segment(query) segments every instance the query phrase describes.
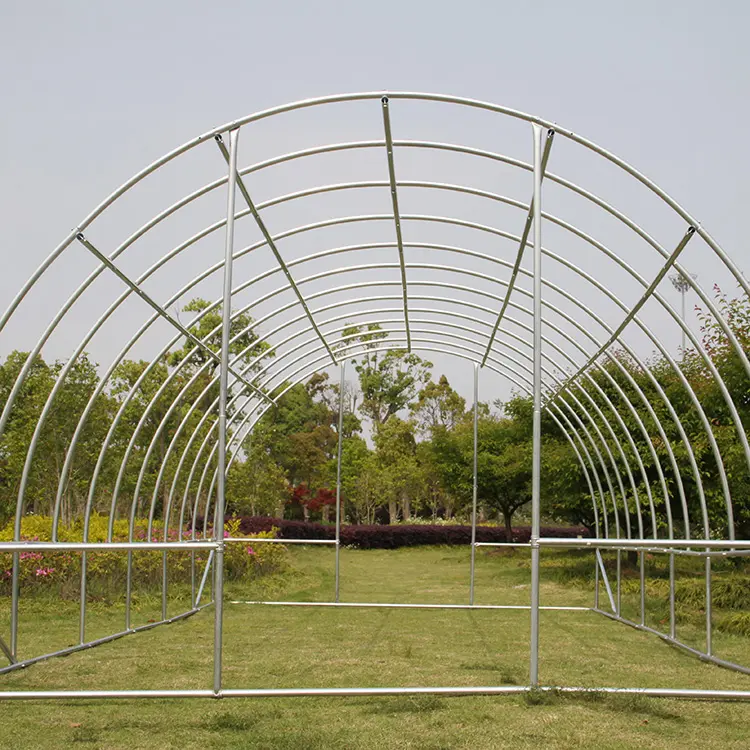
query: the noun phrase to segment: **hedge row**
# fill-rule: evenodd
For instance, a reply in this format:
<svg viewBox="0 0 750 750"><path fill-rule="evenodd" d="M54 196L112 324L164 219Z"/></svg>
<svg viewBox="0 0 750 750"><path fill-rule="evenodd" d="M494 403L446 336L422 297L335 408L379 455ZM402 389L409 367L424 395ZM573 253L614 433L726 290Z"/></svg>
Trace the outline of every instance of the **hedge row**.
<svg viewBox="0 0 750 750"><path fill-rule="evenodd" d="M471 540L471 527L464 525L341 525L341 544L367 549L388 549L424 545L468 545ZM335 539L335 526L316 523L255 516L245 516L240 519L240 530L243 534L250 535L276 528L279 537L286 539ZM589 531L584 527L542 527L541 536L573 538L589 536ZM501 527L477 526L476 538L478 542L506 543L506 530ZM513 541L522 543L529 542L531 527L513 527Z"/></svg>

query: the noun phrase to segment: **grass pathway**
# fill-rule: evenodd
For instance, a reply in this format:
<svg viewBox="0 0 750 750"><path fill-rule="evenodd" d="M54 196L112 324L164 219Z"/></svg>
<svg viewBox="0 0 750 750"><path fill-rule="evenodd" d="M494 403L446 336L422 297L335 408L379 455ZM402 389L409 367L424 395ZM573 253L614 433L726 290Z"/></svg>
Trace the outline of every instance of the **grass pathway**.
<svg viewBox="0 0 750 750"><path fill-rule="evenodd" d="M551 697L420 697L85 702L1 704L0 748L338 748L584 748L747 748L750 744L750 705L651 700L626 696ZM226 687L288 687L524 684L527 678L529 616L523 610L389 610L226 605L224 670ZM750 678L703 664L647 635L589 612L544 611L541 616L540 677L545 684L731 688L750 689ZM1 677L3 689L210 688L213 609L208 609L190 619ZM468 588L468 551L450 547L387 551L342 551L342 600L366 601L466 603ZM331 600L333 552L316 548L293 549L293 572L253 584L227 583L228 599ZM477 603L528 603L528 557L523 553L483 554L477 564ZM76 637L76 603L56 604L29 601L23 611L22 645L34 652L51 639L64 646ZM547 578L542 588L542 604L590 605L593 593ZM121 607L97 605L92 613L92 628L121 629ZM144 600L140 618L152 617L153 602ZM557 560L552 556L546 563L551 572Z"/></svg>

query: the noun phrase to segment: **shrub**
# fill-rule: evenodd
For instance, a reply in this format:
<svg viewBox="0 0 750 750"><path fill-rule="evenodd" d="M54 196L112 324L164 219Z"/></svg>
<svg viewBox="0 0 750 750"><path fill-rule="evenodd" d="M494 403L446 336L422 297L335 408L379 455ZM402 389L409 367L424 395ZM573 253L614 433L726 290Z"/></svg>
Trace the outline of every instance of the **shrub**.
<svg viewBox="0 0 750 750"><path fill-rule="evenodd" d="M46 551L28 550L20 553L19 579L21 587L36 592L50 592L64 598L79 597L82 555L74 551ZM285 567L287 549L280 544L231 542L225 546L225 567L227 579L237 579L265 575ZM87 593L94 598L110 598L114 592L121 594L124 590L127 573L128 552L121 549L87 552ZM164 551L136 550L133 554L133 586L137 588L161 586ZM170 550L167 554L169 583L187 583L191 580L192 556L190 551ZM51 541L52 517L32 515L22 518L21 539L25 541ZM10 595L12 576L12 552L0 553L0 595ZM93 514L90 521L88 541L103 542L107 540L108 521L105 516ZM59 525L58 541L83 541L82 521L78 520L69 526ZM113 541L128 541L128 521L119 520L114 523ZM148 519L137 519L134 528L134 540L147 541ZM163 523L153 522L150 541L164 541ZM240 522L229 520L226 529L226 536L241 537ZM208 550L196 550L195 555L196 568L199 572L207 562ZM190 532L169 528L166 537L171 541L190 536ZM0 542L13 540L13 523L0 530ZM276 529L271 527L256 535L266 538L276 537Z"/></svg>
<svg viewBox="0 0 750 750"><path fill-rule="evenodd" d="M403 547L427 545L468 545L471 540L471 527L463 525L421 524L378 525L342 525L340 538L343 545L351 545L366 549L391 549ZM244 534L251 535L274 528L278 529L278 537L288 539L335 539L335 527L331 525L271 518L269 517L241 517L239 527ZM542 536L574 538L580 536L590 536L585 527L542 527ZM476 541L505 543L505 529L500 527L478 526L476 532ZM524 543L530 540L530 527L513 528L514 541Z"/></svg>
<svg viewBox="0 0 750 750"><path fill-rule="evenodd" d="M251 540L246 543L242 542L230 542L225 545L224 561L226 578L230 580L234 580L265 574L282 570L287 564L287 549L282 544L262 542L256 543ZM237 538L243 536L240 530L240 519L229 519L225 525L225 536ZM277 528L272 529L259 532L251 536L267 539L276 538Z"/></svg>

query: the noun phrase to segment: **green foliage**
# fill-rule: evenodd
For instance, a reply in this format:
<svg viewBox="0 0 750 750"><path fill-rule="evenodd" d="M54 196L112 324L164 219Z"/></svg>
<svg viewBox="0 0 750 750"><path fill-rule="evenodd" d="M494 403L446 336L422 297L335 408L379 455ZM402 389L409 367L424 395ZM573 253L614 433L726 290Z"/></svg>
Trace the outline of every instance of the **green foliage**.
<svg viewBox="0 0 750 750"><path fill-rule="evenodd" d="M53 591L63 598L77 598L80 592L81 554L71 551L44 552L34 550L20 553L20 582L25 595ZM225 550L225 575L230 580L242 580L281 571L286 565L287 548L281 543L227 542ZM89 594L120 597L124 591L127 569L127 552L120 550L87 552L87 579ZM161 551L139 550L134 552L133 581L134 586L155 587L161 584L163 555ZM22 541L51 541L52 523L51 516L25 516L22 522ZM192 564L190 551L169 551L168 556L169 580L177 583L190 581ZM88 540L93 543L107 541L108 519L96 513L91 517ZM0 595L9 595L12 567L12 553L2 553L0 557ZM58 541L77 542L83 541L83 531L80 519L71 525L59 525ZM127 520L115 521L113 541L129 541ZM135 541L147 540L148 519L137 519L134 528ZM225 528L228 537L242 538L239 519L228 519ZM9 523L0 530L0 542L13 540L13 524ZM153 526L151 541L163 541L164 527L157 521ZM208 552L200 549L196 554L196 563L199 571L207 560ZM166 535L169 540L176 540L188 534L171 528ZM276 538L277 529L259 533L252 535L263 538Z"/></svg>
<svg viewBox="0 0 750 750"><path fill-rule="evenodd" d="M349 345L360 342L364 347L363 353L352 359L358 376L362 397L361 412L378 427L407 406L416 395L419 387L428 381L432 363L402 349L391 349L385 352L375 350L377 343L387 337L387 333L382 332L378 324L370 324L365 328L354 326L345 329L342 335L342 341Z"/></svg>
<svg viewBox="0 0 750 750"><path fill-rule="evenodd" d="M683 352L678 369L663 354L654 355L646 371L624 352L607 355L574 384L559 394L556 402L575 428L586 425L597 444L575 442L578 452L591 454L599 476L583 471L573 446L545 410L542 414L542 509L549 520L594 526L597 513L600 526L638 529L638 506L642 510L645 534L651 533L649 507L653 502L657 532L662 534L671 515L676 536L685 532L686 509L693 535L728 533L725 489L712 441L721 455L734 512L736 537L750 538L750 480L741 432L727 403L728 392L744 425L750 425L750 379L734 342L747 353L750 346L750 302L744 298L732 299L716 288L716 304L726 318L730 335L709 313L701 310L702 350ZM64 525L79 517L90 500L93 510L108 513L116 486L115 517L137 514L162 519L168 505L176 515L185 499L187 520L196 501L198 478L187 488L187 477L204 439L215 426L216 384L211 382L216 363L188 340L160 361L122 360L107 384L100 384L96 365L84 354L72 363L49 408L28 473L24 511L50 515L57 509ZM367 523L465 515L472 505L473 423L465 402L443 375L431 380L432 363L398 348L385 351L388 334L376 324L346 328L338 347L352 345L358 391L344 390L342 492L345 519ZM250 515L296 513L308 518L308 506L289 507L289 498L302 484L313 497L336 491L339 388L322 372L288 389L264 415L233 460L227 483L229 511ZM502 517L507 527L530 498L532 442L532 403L527 397L513 396L492 412L487 404L479 404L479 517ZM64 364L36 358L21 386L0 444L0 524L13 516L30 445L39 417ZM251 371L274 352L252 329L252 318L240 314L232 325L232 353ZM190 329L218 351L220 312L197 298L182 310L194 314ZM13 351L0 366L0 407L6 403L28 354ZM362 434L362 419L372 422L372 446ZM330 503L320 509L323 522L329 521ZM708 514L702 519L701 478ZM598 453L608 465L609 480L602 471ZM710 424L710 440L696 399ZM714 377L717 371L725 381L725 392ZM109 446L102 452L102 441L110 431ZM97 464L100 469L95 483L90 480ZM72 438L77 433L75 453L71 453Z"/></svg>
<svg viewBox="0 0 750 750"><path fill-rule="evenodd" d="M246 459L235 461L230 468L226 487L228 510L238 515L264 515L277 516L283 514L283 507L288 498L288 486L285 473L282 467L274 461L267 446L262 440L262 433L256 433L251 437L250 444L246 446Z"/></svg>
<svg viewBox="0 0 750 750"><path fill-rule="evenodd" d="M430 380L419 392L416 400L409 408L420 432L431 436L438 428L450 430L457 426L464 417L466 409L465 399L458 394L450 385L445 375L441 375L437 384Z"/></svg>
<svg viewBox="0 0 750 750"><path fill-rule="evenodd" d="M259 361L252 368L258 370L262 359L275 356L268 343L262 340L252 329L253 319L250 315L242 313L234 316L230 326L230 354L240 358L239 362L249 363L256 359ZM215 353L220 352L221 338L222 314L220 307L214 307L203 315L197 322L187 326L188 330L199 339L205 339L205 345ZM205 350L200 348L191 340L186 340L181 348L171 353L168 359L169 365L174 367L187 357L192 358L191 367L196 368L211 361L210 370L215 370L218 364ZM210 306L210 302L200 298L195 298L182 308L183 312L204 313Z"/></svg>

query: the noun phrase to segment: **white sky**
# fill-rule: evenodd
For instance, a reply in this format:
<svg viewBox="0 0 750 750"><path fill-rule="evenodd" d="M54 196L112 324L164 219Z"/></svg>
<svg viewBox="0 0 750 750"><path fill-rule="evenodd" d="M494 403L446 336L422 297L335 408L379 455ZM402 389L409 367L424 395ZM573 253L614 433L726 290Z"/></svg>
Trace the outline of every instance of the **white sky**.
<svg viewBox="0 0 750 750"><path fill-rule="evenodd" d="M150 161L211 127L274 105L325 94L374 90L430 91L483 99L550 119L600 144L640 169L696 216L747 274L750 268L745 225L750 155L746 133L750 63L747 41L750 4L743 2L488 2L270 3L140 2L16 2L0 1L0 203L2 210L0 301L3 308L42 260L99 201ZM243 134L245 164L298 146L359 137L383 138L379 107L340 109ZM530 129L494 127L494 122L393 103L394 136L436 139L441 134L530 160ZM644 194L622 184L564 143L555 143L549 167L604 192L616 205L626 204L670 251L684 231L683 224L640 202ZM0 354L30 346L29 337L39 332L92 264L81 249L72 246L61 266L0 339ZM126 208L143 220L146 203L155 213L184 191L182 182L222 176L221 159L209 153L162 183L171 200L161 200L158 182ZM352 179L353 162L335 164L330 177L309 171L300 178L284 171L253 183L259 201L313 184ZM102 308L93 303L78 306L45 351L47 358L66 357ZM141 308L134 304L140 318L113 319L106 336L94 338L88 350L104 365L119 351L128 332L143 320ZM561 246L627 301L636 293L609 268L561 241ZM706 254L691 245L683 260L708 290L715 281L726 286L726 276ZM91 236L105 252L137 226L116 214ZM435 356L432 360L471 401L468 364ZM463 170L461 178L528 201L530 182L493 187L493 175ZM281 210L268 209L272 232L312 220L305 212L295 221ZM640 258L641 249L616 248L645 274L655 272L654 255ZM122 264L129 271L143 270L153 258L149 245ZM431 165L397 155L399 178ZM210 205L192 230L221 216L223 195ZM291 242L279 247L291 257L320 248ZM491 379L481 397L506 396L508 387ZM376 179L388 179L382 154L375 165L365 161L356 168L378 168ZM120 286L103 281L98 295L108 302ZM168 281L148 288L163 300L174 288ZM342 213L321 199L316 217ZM622 314L603 305L599 313L615 324ZM161 338L157 336L133 354L146 357ZM220 258L223 239L217 236L210 250L212 260ZM503 228L520 234L523 218L520 214ZM598 237L609 228L596 219L587 229ZM369 210L386 213L390 204L381 196ZM558 282L578 293L577 283L561 272ZM513 261L514 247L503 244L503 257ZM675 305L679 298L668 285L662 290ZM651 346L634 337L634 345L646 354ZM474 219L493 223L484 207ZM202 255L184 270L206 266ZM675 330L669 349L675 353L680 339ZM365 201L339 204L360 211ZM363 240L340 234L338 244ZM559 207L577 211L560 197ZM429 242L445 236L427 232ZM394 239L382 229L377 239Z"/></svg>

